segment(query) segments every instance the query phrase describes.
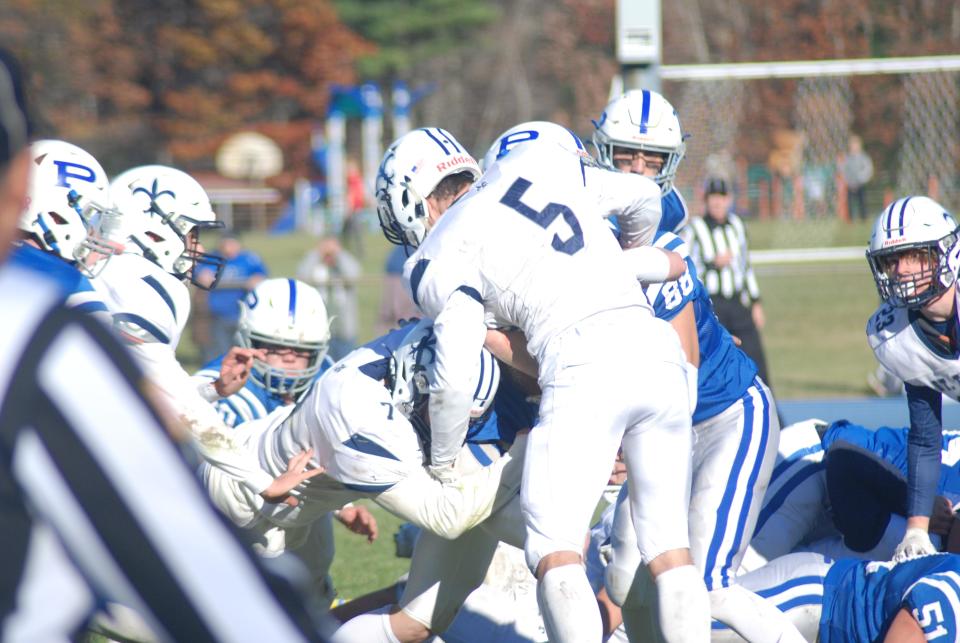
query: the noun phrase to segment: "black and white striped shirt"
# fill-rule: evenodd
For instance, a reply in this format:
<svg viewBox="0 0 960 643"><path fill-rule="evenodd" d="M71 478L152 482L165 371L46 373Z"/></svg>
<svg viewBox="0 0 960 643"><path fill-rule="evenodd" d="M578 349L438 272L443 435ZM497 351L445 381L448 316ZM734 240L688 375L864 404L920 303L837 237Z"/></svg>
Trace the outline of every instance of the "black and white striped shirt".
<svg viewBox="0 0 960 643"><path fill-rule="evenodd" d="M299 595L285 578L266 571L208 501L181 451L141 393L142 378L132 362L97 320L59 306L56 290L41 277L9 266L0 270L0 331L4 340L0 359L0 641L65 641L83 626L92 607L109 600L134 608L163 639L182 641L301 641L321 639Z"/></svg>
<svg viewBox="0 0 960 643"><path fill-rule="evenodd" d="M745 229L742 219L734 213L729 213L725 223L719 223L708 216L694 218L690 221L691 253L700 276L711 298L739 299L745 307L760 299L760 293L753 269L749 261L748 247ZM716 258L728 252L731 254L731 262L721 268L716 265Z"/></svg>

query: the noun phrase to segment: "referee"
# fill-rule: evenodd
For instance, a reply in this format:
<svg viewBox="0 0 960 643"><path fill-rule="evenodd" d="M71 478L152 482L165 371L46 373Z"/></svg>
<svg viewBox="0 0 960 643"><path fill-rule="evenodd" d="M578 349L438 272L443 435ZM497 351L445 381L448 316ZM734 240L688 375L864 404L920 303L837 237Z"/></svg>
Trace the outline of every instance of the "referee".
<svg viewBox="0 0 960 643"><path fill-rule="evenodd" d="M62 307L56 286L39 275L6 265L0 268L0 462L0 641L74 641L94 609L109 600L135 609L161 639L181 641L303 641L321 639L299 595L288 580L261 567L208 502L181 451L144 398L140 373L99 321ZM27 151L28 131L21 82L12 58L0 49L0 262L5 261L26 196L30 167Z"/></svg>
<svg viewBox="0 0 960 643"><path fill-rule="evenodd" d="M711 298L718 319L727 330L742 341L741 348L757 365L759 377L769 384L766 360L759 333L765 322L758 285L749 259L746 233L742 219L731 210L732 200L726 180L712 177L706 184L706 213L704 217L692 219L690 223L692 234L691 255Z"/></svg>

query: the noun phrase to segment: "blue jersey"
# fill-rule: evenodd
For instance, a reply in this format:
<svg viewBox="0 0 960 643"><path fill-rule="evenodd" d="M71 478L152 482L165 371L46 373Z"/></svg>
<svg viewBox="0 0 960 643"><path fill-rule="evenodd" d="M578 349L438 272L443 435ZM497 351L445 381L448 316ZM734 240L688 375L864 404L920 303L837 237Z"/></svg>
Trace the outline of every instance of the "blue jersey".
<svg viewBox="0 0 960 643"><path fill-rule="evenodd" d="M670 192L663 196L661 200L662 214L660 223L658 227L658 232L669 232L678 234L680 230L685 227L689 218L689 213L685 202L676 188L672 188Z"/></svg>
<svg viewBox="0 0 960 643"><path fill-rule="evenodd" d="M227 261L224 267L219 287L209 292L208 297L208 304L211 314L217 317L227 319L239 319L239 303L244 297L247 291L238 285L246 282L255 275L267 276L267 269L260 257L252 252L244 250L235 257Z"/></svg>
<svg viewBox="0 0 960 643"><path fill-rule="evenodd" d="M928 641L960 641L960 555L940 554L913 559L899 564L884 562L868 562L844 559L835 563L825 577L823 591L823 604L819 634L821 643L848 643L852 641L881 641L893 619L901 608L908 610L921 626Z"/></svg>
<svg viewBox="0 0 960 643"><path fill-rule="evenodd" d="M697 424L717 415L741 398L752 384L758 370L751 359L736 346L728 332L717 320L709 296L698 277L697 272L685 243L673 233L657 231L652 245L681 254L687 265L687 272L676 281L648 285L645 291L657 317L668 321L674 318L688 303L692 305L696 321L700 360L698 379L698 401L693 416L693 423Z"/></svg>
<svg viewBox="0 0 960 643"><path fill-rule="evenodd" d="M284 406L283 397L267 390L255 373L251 373L244 386L236 393L213 403L226 426L233 427L246 422L264 417L280 406ZM224 354L207 363L194 375L212 382L218 378ZM320 369L313 381L320 378L334 363L330 356L325 356Z"/></svg>
<svg viewBox="0 0 960 643"><path fill-rule="evenodd" d="M14 248L9 257L10 264L15 265L42 276L56 284L65 300L65 306L84 313L99 313L108 318L108 310L100 295L94 288L90 280L75 267L60 257L24 243Z"/></svg>
<svg viewBox="0 0 960 643"><path fill-rule="evenodd" d="M907 438L909 429L884 427L874 430L852 424L844 419L832 424L824 434L822 441L825 450L838 441L848 442L874 453L881 459L895 466L906 480L908 475L907 468ZM941 466L937 494L946 495L955 503L960 495L960 431L944 431L941 437Z"/></svg>

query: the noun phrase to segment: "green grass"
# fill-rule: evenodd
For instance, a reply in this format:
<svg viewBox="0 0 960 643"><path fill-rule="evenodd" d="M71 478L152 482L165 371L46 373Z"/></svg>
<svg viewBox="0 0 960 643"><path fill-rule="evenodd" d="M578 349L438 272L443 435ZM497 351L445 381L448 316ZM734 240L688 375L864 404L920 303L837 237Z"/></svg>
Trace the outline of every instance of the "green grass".
<svg viewBox="0 0 960 643"><path fill-rule="evenodd" d="M339 597L350 599L393 584L400 576L408 571L410 559L396 557L393 536L403 521L371 502L365 501L361 503L368 507L377 519L379 531L378 539L373 543L368 543L366 539L350 532L340 524L335 522L334 530L336 551L331 573Z"/></svg>

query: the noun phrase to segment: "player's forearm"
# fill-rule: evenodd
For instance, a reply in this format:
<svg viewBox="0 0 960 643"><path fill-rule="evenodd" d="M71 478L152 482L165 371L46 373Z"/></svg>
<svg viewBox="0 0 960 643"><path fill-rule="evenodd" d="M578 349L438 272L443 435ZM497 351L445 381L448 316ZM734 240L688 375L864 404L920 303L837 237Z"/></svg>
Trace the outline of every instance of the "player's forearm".
<svg viewBox="0 0 960 643"><path fill-rule="evenodd" d="M928 519L932 512L938 483L940 477L942 430L941 407L942 402L940 393L925 387L906 384L911 423L907 438L908 446L907 452L908 478L907 516Z"/></svg>
<svg viewBox="0 0 960 643"><path fill-rule="evenodd" d="M442 484L421 469L375 498L376 502L392 513L445 539L454 539L482 522L517 494L520 487L526 436L518 436L509 453L492 464L476 472L461 477L454 483Z"/></svg>
<svg viewBox="0 0 960 643"><path fill-rule="evenodd" d="M486 327L483 320L483 306L468 295L458 292L449 301L434 323L436 360L433 380L430 390L429 411L431 430L431 465L442 466L452 463L463 444L467 431L480 362L480 355L486 334Z"/></svg>
<svg viewBox="0 0 960 643"><path fill-rule="evenodd" d="M683 257L674 252L650 246L642 246L625 249L624 255L629 264L630 273L636 275L638 280L650 283L660 283L677 279L686 272L687 267Z"/></svg>

